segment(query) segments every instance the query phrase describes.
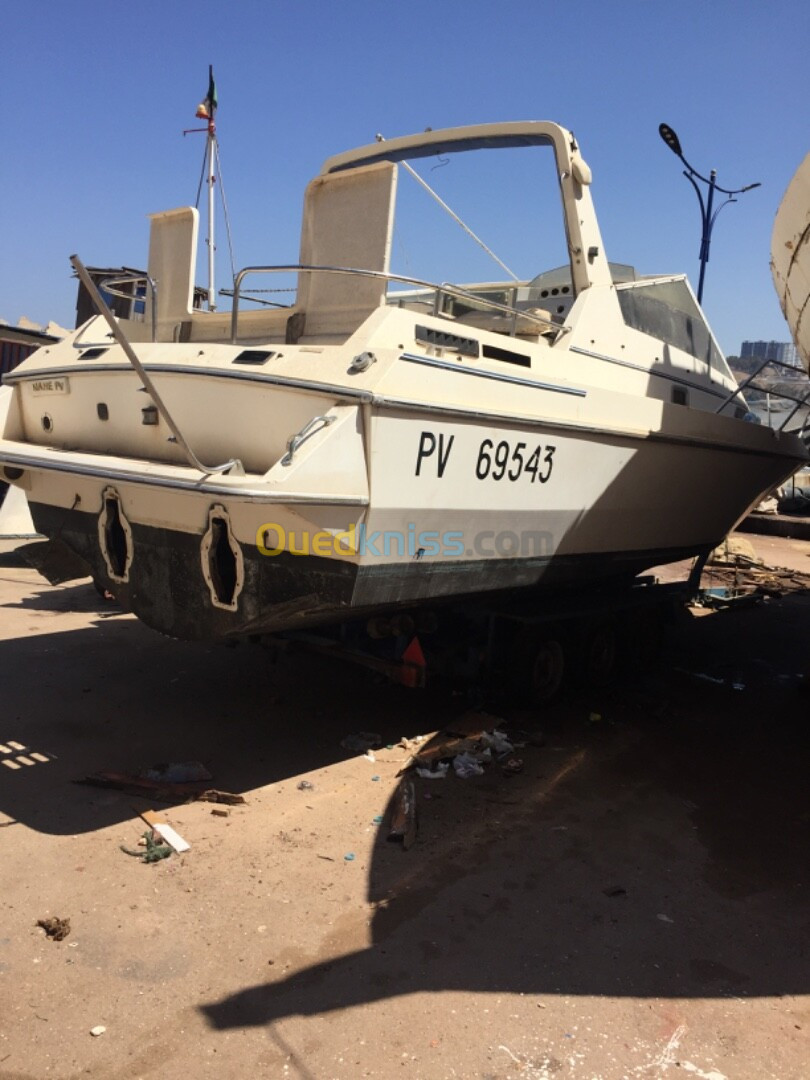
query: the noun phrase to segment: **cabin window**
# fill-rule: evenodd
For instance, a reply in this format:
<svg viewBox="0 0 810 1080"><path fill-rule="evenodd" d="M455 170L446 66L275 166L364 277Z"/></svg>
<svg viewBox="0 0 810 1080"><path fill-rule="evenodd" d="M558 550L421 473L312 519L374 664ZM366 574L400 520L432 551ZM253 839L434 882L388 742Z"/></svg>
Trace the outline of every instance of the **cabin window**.
<svg viewBox="0 0 810 1080"><path fill-rule="evenodd" d="M684 406L688 406L688 391L686 387L680 385L672 386L671 395L671 400L673 404Z"/></svg>
<svg viewBox="0 0 810 1080"><path fill-rule="evenodd" d="M629 287L621 287L616 290L625 324L652 336L708 365L710 369L729 374L726 362L715 342L700 310L684 281L669 281L649 283L638 282Z"/></svg>

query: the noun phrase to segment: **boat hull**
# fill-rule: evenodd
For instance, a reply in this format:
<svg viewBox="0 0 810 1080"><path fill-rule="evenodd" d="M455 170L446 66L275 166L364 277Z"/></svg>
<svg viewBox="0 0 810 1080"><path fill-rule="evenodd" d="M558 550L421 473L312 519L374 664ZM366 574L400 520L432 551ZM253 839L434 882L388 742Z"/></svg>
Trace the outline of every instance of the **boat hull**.
<svg viewBox="0 0 810 1080"><path fill-rule="evenodd" d="M268 558L254 544L242 547L243 585L234 611L214 604L201 572L200 535L131 523L133 558L124 582L111 577L99 543L97 514L66 510L36 503L30 506L38 531L63 543L82 560L87 573L151 628L170 636L190 640L236 638L337 622L374 613L447 602L486 594L490 597L513 592L532 593L539 605L546 593L628 581L647 568L700 554L712 546L704 545L518 558L460 559L432 562L403 561L374 565L283 552Z"/></svg>
<svg viewBox="0 0 810 1080"><path fill-rule="evenodd" d="M93 476L34 469L28 479L32 516L39 532L63 542L84 561L88 573L148 625L165 634L186 639L234 638L339 621L371 613L523 590L542 603L543 593L626 581L653 566L705 553L718 543L753 504L792 471L797 461L759 427L716 417L702 419L714 443L659 429L655 437L574 431L553 425L491 425L383 410L370 417L369 498L354 505L292 504L239 495L213 494L195 487L172 491L168 470L159 489L142 476L128 481L99 467ZM718 441L730 424L750 437L747 447ZM328 449L328 432L321 447L310 448L315 460ZM541 447L534 473L528 465L536 447Z"/></svg>

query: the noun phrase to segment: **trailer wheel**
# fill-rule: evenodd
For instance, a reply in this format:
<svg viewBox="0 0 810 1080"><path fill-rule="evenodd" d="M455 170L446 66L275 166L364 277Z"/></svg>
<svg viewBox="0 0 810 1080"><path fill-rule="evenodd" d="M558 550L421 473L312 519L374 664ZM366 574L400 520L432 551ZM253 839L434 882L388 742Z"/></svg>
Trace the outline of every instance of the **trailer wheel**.
<svg viewBox="0 0 810 1080"><path fill-rule="evenodd" d="M662 652L665 635L665 611L657 609L638 614L629 625L626 644L627 666L632 670L637 671L645 669L656 661Z"/></svg>
<svg viewBox="0 0 810 1080"><path fill-rule="evenodd" d="M516 681L521 694L534 704L543 704L552 700L558 693L562 685L565 672L565 653L560 640L550 634L530 633L523 638L515 655Z"/></svg>
<svg viewBox="0 0 810 1080"><path fill-rule="evenodd" d="M614 624L607 622L594 626L586 638L583 659L583 673L588 682L596 686L602 686L608 683L615 673L618 659L618 634Z"/></svg>

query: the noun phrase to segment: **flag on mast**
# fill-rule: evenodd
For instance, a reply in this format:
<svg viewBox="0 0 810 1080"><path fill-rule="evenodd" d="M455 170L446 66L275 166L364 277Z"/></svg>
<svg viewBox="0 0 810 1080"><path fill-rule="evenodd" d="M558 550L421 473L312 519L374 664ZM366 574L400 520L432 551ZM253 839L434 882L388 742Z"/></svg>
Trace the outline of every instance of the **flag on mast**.
<svg viewBox="0 0 810 1080"><path fill-rule="evenodd" d="M208 91L205 99L201 102L197 108L196 115L197 118L213 120L216 109L218 105L217 94L213 73L213 67L209 64L209 82Z"/></svg>

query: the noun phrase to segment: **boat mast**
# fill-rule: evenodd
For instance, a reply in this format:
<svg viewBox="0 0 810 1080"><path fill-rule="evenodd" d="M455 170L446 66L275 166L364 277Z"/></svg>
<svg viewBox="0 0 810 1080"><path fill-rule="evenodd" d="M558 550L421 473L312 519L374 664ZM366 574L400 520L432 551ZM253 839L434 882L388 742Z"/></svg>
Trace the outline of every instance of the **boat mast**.
<svg viewBox="0 0 810 1080"><path fill-rule="evenodd" d="M207 128L185 129L184 134L203 131L207 133L207 138L202 171L206 174L206 182L208 189L208 233L207 237L208 253L208 310L212 312L216 310L215 265L215 242L214 238L215 218L215 207L214 186L216 182L216 172L218 159L215 114L218 104L216 87L213 75L213 67L209 64L209 84L206 97L198 106L195 114L197 118L207 120ZM203 183L201 174L200 187ZM200 192L198 188L198 204Z"/></svg>
<svg viewBox="0 0 810 1080"><path fill-rule="evenodd" d="M212 116L208 125L207 145L208 155L208 234L207 238L208 250L208 311L216 311L215 270L215 247L214 230L215 224L214 201L215 167L215 124Z"/></svg>

